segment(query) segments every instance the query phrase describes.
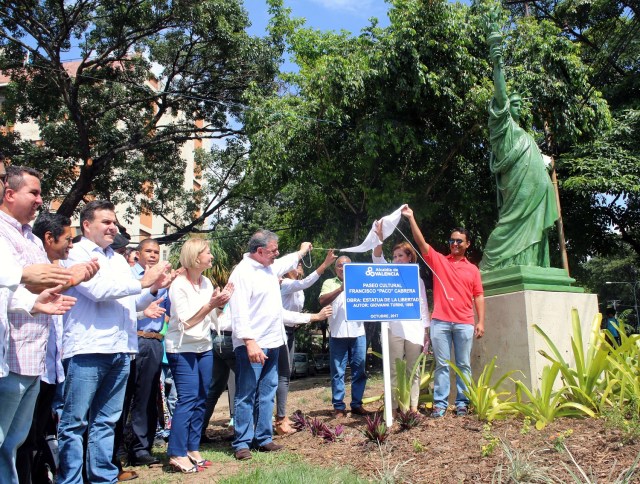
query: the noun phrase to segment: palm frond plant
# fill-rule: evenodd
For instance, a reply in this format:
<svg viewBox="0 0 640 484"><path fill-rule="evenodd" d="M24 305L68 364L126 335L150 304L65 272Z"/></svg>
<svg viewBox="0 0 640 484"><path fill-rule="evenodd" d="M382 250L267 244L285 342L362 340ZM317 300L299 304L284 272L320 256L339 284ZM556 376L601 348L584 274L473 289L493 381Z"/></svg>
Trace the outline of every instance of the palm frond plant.
<svg viewBox="0 0 640 484"><path fill-rule="evenodd" d="M514 413L513 402L510 401L512 397L510 392L500 389L505 380L511 376L516 370L510 371L504 374L493 383L490 382L497 367L496 364L497 356L494 356L492 360L486 364L477 381L477 382L465 374L452 362L448 362L455 373L462 379L467 389L464 393L469 398L471 407L479 420L490 422L492 420L504 418L508 415Z"/></svg>
<svg viewBox="0 0 640 484"><path fill-rule="evenodd" d="M594 417L596 413L589 407L580 403L567 400L567 395L570 391L569 385L565 385L554 391L554 386L560 371L560 363L554 362L551 366L547 365L543 369L539 389L532 391L521 381L515 381L516 387L516 402L512 404L515 409L523 415L535 421L535 426L539 431L559 417L570 417L574 418L587 416Z"/></svg>
<svg viewBox="0 0 640 484"><path fill-rule="evenodd" d="M600 409L600 399L606 387L605 373L609 366L608 355L611 347L605 340L600 332L601 314L597 314L591 326L590 335L586 352L583 345L582 332L579 316L577 311L574 307L571 312L572 318L572 329L571 346L575 364L575 368L565 360L562 354L546 333L537 325L533 326L536 332L541 335L547 344L552 354L540 349L539 353L553 363L557 365L568 391L567 399L585 406L596 412Z"/></svg>
<svg viewBox="0 0 640 484"><path fill-rule="evenodd" d="M426 357L425 353L421 353L413 367L411 373L407 373L407 361L398 358L395 362L396 368L396 375L397 387L391 391L395 391L398 402L398 406L401 411L405 412L410 409L410 404L411 388L414 375L420 370L420 391L424 388L428 388L433 376L433 370L429 371L425 374L425 366L424 364ZM425 387L422 386L423 379L425 382Z"/></svg>
<svg viewBox="0 0 640 484"><path fill-rule="evenodd" d="M633 335L629 337L623 337L620 346L613 348L608 357L610 366L610 370L607 375L608 385L606 389L606 402L612 406L624 411L629 407L629 403L637 400L640 396L640 370L638 363L640 360L640 348L638 344L640 341L640 335Z"/></svg>

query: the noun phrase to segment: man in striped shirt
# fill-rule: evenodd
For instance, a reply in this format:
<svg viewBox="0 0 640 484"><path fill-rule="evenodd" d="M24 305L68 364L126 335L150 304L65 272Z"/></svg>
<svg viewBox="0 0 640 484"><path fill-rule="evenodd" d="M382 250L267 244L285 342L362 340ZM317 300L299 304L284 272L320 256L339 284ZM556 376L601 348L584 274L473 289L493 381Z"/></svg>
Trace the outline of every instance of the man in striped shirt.
<svg viewBox="0 0 640 484"><path fill-rule="evenodd" d="M51 318L48 314L32 314L42 309L35 305L35 300L31 298L18 306L24 311L8 313L9 341L6 356L9 373L0 379L0 406L3 410L0 414L0 475L8 482L19 482L15 467L16 449L25 440L30 427L36 400L39 390L39 380L44 368L44 362ZM7 178L5 190L0 201L0 235L6 242L11 254L11 258L18 261L21 266L49 263L41 242L31 231L29 223L34 217L37 210L42 204L40 182L41 174L33 169L17 166L9 166L7 170ZM65 305L66 296L57 296L61 304L58 315L72 306L73 298Z"/></svg>

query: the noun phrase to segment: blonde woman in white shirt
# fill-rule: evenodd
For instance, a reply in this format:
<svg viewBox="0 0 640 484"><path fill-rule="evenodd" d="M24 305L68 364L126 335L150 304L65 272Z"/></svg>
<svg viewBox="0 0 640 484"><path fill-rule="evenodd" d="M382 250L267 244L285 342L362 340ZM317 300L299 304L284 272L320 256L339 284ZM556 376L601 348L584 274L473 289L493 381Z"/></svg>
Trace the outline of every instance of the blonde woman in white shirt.
<svg viewBox="0 0 640 484"><path fill-rule="evenodd" d="M171 315L165 339L167 357L175 382L178 398L172 420L172 428L167 451L172 469L185 473L193 473L211 466L211 462L202 458L199 452L200 438L204 421L207 391L210 385L213 365L211 329L215 324L217 317L216 311L227 303L233 291L233 285L229 284L223 289L214 287L207 277L202 276L202 272L212 266L213 256L210 251L208 242L202 239L191 238L183 245L180 255L180 264L186 271L174 280L169 291L171 306Z"/></svg>
<svg viewBox="0 0 640 484"><path fill-rule="evenodd" d="M389 346L391 374L392 400L392 407L394 415L397 413L398 401L395 389L397 385L396 359L406 360L407 372L410 373L423 350L429 346L429 334L430 318L426 296L426 292L423 280L419 277L419 290L421 321L394 321L389 323ZM417 257L415 249L405 240L393 246L393 264L404 263L416 263ZM416 372L411 379L410 410L417 411L419 399L420 374ZM373 263L387 263L382 252L382 242L373 250L372 259ZM382 230L382 225L378 222L376 229L379 239L383 241Z"/></svg>

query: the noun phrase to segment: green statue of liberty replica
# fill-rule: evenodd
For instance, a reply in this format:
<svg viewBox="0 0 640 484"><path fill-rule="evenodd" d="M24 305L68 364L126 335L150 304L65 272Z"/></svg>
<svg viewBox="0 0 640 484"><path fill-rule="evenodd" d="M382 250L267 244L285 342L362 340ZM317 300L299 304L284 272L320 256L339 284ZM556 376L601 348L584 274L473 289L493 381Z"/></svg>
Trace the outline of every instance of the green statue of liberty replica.
<svg viewBox="0 0 640 484"><path fill-rule="evenodd" d="M494 7L487 17L487 42L490 48L490 56L493 66L494 95L489 105L489 122L491 151L490 168L496 180L499 217L497 225L488 238L480 265L486 290L496 276L501 286L512 286L510 290L534 289L549 290L565 290L572 280L564 270L550 268L548 234L558 218L558 210L553 186L541 153L532 136L519 126L522 98L516 92L508 96L504 73L502 45L503 40L499 25L500 7ZM542 271L535 268L547 268Z"/></svg>
<svg viewBox="0 0 640 484"><path fill-rule="evenodd" d="M502 47L502 36L494 15L489 16L487 41L490 47L490 57L493 63L494 95L489 107L489 124L491 149L490 168L496 179L499 214L499 219L486 244L480 269L484 271L521 265L530 266L549 267L548 231L553 227L558 216L554 190L541 153L532 136L519 126L522 98L516 92L508 96L504 74Z"/></svg>

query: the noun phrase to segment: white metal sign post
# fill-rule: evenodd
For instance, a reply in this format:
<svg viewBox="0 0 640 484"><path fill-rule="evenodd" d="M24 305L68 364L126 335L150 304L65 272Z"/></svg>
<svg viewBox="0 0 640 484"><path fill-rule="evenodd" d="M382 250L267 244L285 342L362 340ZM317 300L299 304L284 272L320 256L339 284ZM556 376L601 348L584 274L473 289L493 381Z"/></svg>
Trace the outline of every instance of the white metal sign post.
<svg viewBox="0 0 640 484"><path fill-rule="evenodd" d="M381 341L383 361L383 372L384 394L384 416L388 428L393 424L392 403L392 392L390 378L390 367L389 344L388 329L389 331L389 322L381 322Z"/></svg>
<svg viewBox="0 0 640 484"><path fill-rule="evenodd" d="M344 280L346 304L346 321L381 321L381 341L383 356L383 371L385 420L388 427L393 424L391 402L392 393L390 378L390 365L396 362L390 362L388 333L389 325L396 321L414 321L420 325L419 274L419 268L417 264L366 264L350 263L344 265Z"/></svg>

